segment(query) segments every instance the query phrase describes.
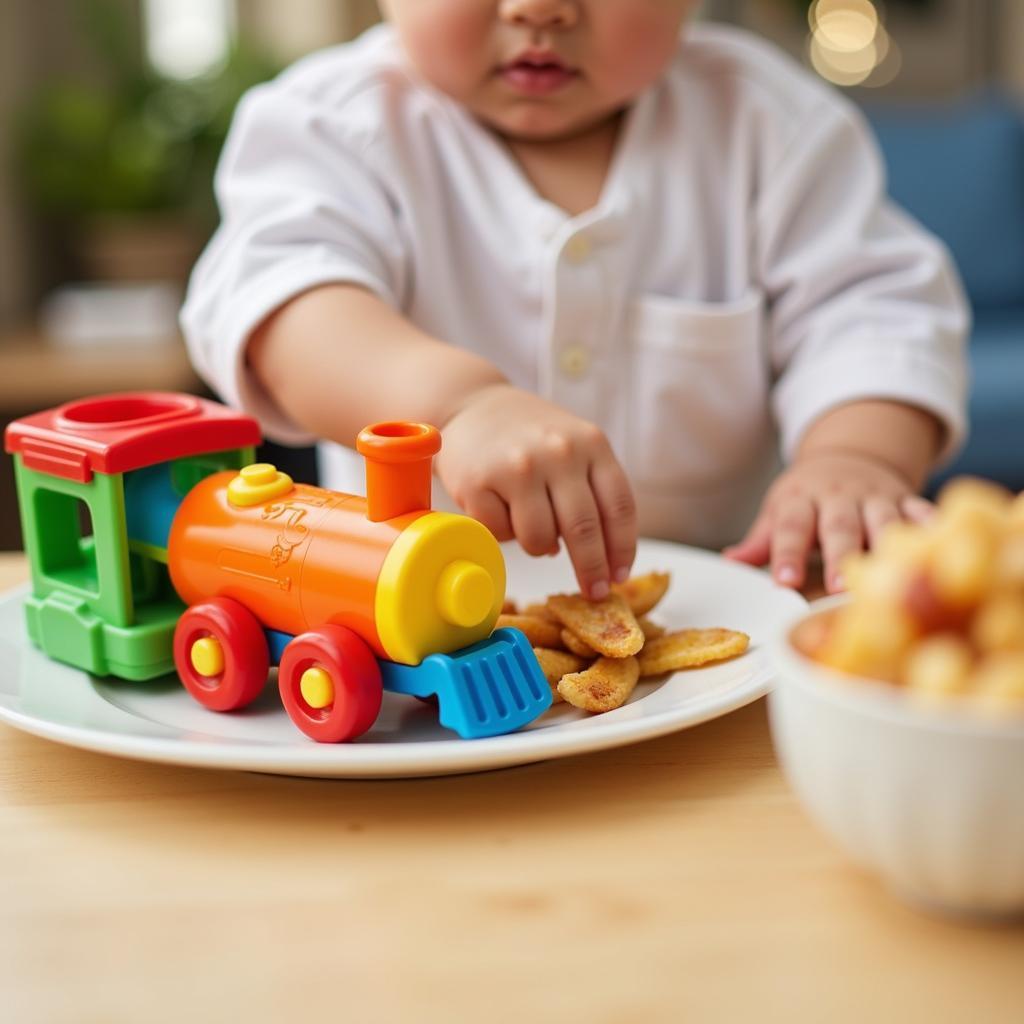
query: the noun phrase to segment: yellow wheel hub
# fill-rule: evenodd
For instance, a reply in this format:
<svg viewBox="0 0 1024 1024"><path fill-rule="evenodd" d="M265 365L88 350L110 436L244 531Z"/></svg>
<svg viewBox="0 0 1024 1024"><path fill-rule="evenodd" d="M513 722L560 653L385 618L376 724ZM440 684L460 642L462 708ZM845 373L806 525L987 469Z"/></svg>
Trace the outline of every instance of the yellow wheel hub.
<svg viewBox="0 0 1024 1024"><path fill-rule="evenodd" d="M300 679L300 692L305 702L314 709L321 709L331 704L334 699L334 688L330 675L323 668L312 667L305 670Z"/></svg>
<svg viewBox="0 0 1024 1024"><path fill-rule="evenodd" d="M220 675L224 670L224 654L220 642L212 636L207 636L199 639L193 643L190 653L190 658L192 666L197 673L205 677L214 677Z"/></svg>
<svg viewBox="0 0 1024 1024"><path fill-rule="evenodd" d="M451 624L468 628L477 626L488 614L494 601L494 586L490 575L478 564L460 558L448 564L442 572L438 581L436 596L438 609L443 617Z"/></svg>
<svg viewBox="0 0 1024 1024"><path fill-rule="evenodd" d="M389 660L415 666L430 654L451 652L485 639L491 632L500 613L505 591L505 568L501 549L492 534L481 523L468 517L435 511L426 513L408 524L391 546L378 575L375 602L375 619L382 648Z"/></svg>

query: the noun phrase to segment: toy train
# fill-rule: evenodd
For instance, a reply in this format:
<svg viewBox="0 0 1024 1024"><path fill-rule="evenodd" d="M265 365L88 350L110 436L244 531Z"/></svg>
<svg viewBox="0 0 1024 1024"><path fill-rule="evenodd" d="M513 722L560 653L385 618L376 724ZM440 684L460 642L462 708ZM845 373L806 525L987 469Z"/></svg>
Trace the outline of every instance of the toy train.
<svg viewBox="0 0 1024 1024"><path fill-rule="evenodd" d="M29 636L49 656L96 674L141 681L176 670L189 694L216 712L243 708L258 697L274 664L284 708L301 731L319 742L346 742L368 731L378 715L384 690L438 699L440 723L466 738L497 735L523 727L551 706L552 694L526 638L518 630L494 629L505 595L505 569L500 547L486 528L471 518L430 510L431 463L442 441L432 426L405 422L380 423L362 430L356 444L366 463L366 498L297 483L270 464L253 462L260 431L254 419L192 395L152 392L102 396L77 401L12 422L4 435L6 450L13 455L25 546L33 578L25 606Z"/></svg>

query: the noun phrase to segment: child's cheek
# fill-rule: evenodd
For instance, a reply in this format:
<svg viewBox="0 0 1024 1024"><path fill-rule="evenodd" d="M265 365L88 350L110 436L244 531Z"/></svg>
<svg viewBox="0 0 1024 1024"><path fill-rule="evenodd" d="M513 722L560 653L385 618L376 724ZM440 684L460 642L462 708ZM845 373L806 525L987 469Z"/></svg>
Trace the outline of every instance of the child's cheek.
<svg viewBox="0 0 1024 1024"><path fill-rule="evenodd" d="M689 6L676 0L633 0L629 3L613 3L606 8L600 24L600 47L604 69L603 76L610 87L623 94L634 95L656 79L676 51L682 23Z"/></svg>
<svg viewBox="0 0 1024 1024"><path fill-rule="evenodd" d="M487 5L475 0L450 0L444 3L427 1L415 14L406 16L400 27L403 45L419 72L436 87L458 98L464 98L490 69L490 32L493 20Z"/></svg>

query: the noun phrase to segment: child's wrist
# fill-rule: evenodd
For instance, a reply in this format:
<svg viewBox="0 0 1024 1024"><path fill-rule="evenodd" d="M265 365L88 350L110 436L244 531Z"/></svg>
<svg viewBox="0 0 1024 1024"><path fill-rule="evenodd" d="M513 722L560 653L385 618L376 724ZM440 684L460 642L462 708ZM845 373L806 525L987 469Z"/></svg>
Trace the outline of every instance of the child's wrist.
<svg viewBox="0 0 1024 1024"><path fill-rule="evenodd" d="M924 409L898 402L881 400L862 400L842 405L824 414L809 427L798 448L798 459L827 456L856 458L887 470L915 491L922 485L940 449L943 428L936 416Z"/></svg>
<svg viewBox="0 0 1024 1024"><path fill-rule="evenodd" d="M913 475L906 467L878 452L854 446L828 444L802 448L793 461L793 466L802 466L821 459L855 459L885 471L895 476L910 489L916 491L917 487L913 479Z"/></svg>
<svg viewBox="0 0 1024 1024"><path fill-rule="evenodd" d="M438 426L443 430L447 426L458 416L481 399L513 389L513 385L497 373L494 379L484 382L464 392L456 399L450 403Z"/></svg>

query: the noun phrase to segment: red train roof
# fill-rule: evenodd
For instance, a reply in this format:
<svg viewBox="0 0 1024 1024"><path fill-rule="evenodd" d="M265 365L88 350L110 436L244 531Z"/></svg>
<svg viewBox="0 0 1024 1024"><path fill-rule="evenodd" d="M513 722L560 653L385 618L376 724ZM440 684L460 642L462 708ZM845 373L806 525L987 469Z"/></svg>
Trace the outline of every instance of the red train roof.
<svg viewBox="0 0 1024 1024"><path fill-rule="evenodd" d="M204 399L185 394L165 392L133 392L99 396L78 400L9 423L5 432L5 451L20 454L27 468L87 483L93 473L117 474L181 457L260 444L260 428L253 418Z"/></svg>

